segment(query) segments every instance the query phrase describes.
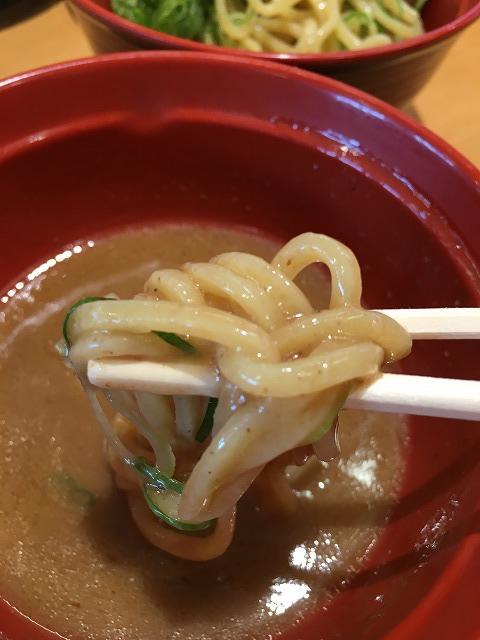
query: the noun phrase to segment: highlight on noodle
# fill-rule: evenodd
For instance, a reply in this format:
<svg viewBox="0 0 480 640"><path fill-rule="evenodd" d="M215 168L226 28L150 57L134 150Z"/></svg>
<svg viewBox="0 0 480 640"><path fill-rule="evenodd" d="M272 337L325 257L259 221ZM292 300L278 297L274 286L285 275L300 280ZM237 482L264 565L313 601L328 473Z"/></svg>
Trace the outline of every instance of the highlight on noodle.
<svg viewBox="0 0 480 640"><path fill-rule="evenodd" d="M286 504L293 500L286 471L303 464L315 454L321 459L332 447L336 418L353 384L377 374L383 363L396 361L411 352L411 340L405 330L388 316L361 308L361 273L356 257L345 245L325 235L304 232L281 248L270 263L252 254L237 252L223 253L204 263L185 263L181 268L156 270L145 283L144 291L128 301L113 296L83 298L68 311L63 325L65 353L83 385L106 438L109 460L119 488L125 491L132 516L140 531L151 543L174 555L193 560L208 560L223 553L233 537L237 502L254 481L263 485L270 499ZM196 362L213 366L219 379L218 398L160 395L130 386L101 390L91 385L86 372L89 361L109 358L155 361L177 364ZM330 273L331 287L329 309L315 310L294 279L308 266L317 263L325 264Z"/></svg>
<svg viewBox="0 0 480 640"><path fill-rule="evenodd" d="M419 35L424 31L420 12L426 0L410 3L405 0L325 0L319 3L312 0L112 0L111 5L113 10L122 17L159 31L186 38L213 44L259 52L282 53L313 53L360 49L385 45Z"/></svg>

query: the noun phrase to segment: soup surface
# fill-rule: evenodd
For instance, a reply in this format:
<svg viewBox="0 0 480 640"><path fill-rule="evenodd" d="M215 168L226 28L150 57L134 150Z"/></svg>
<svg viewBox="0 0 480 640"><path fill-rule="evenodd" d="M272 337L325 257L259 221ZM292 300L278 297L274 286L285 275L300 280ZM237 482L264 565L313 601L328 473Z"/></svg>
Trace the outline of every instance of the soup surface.
<svg viewBox="0 0 480 640"><path fill-rule="evenodd" d="M222 557L204 564L176 559L149 545L133 526L123 494L115 487L104 454L102 436L78 382L54 349L66 308L83 296L116 293L127 298L141 290L148 275L159 267L176 266L188 260L203 261L223 251L244 250L271 259L278 245L250 232L205 227L171 226L126 232L97 242L87 241L34 269L0 310L0 594L38 623L69 637L109 640L140 640L234 638L264 638L300 620L357 571L387 519L403 469L404 428L399 417L343 411L340 422L341 457L331 462L311 465L297 482L298 510L293 516L272 515L253 488L241 501L233 544ZM297 280L316 306L325 306L329 292L322 271L311 267Z"/></svg>

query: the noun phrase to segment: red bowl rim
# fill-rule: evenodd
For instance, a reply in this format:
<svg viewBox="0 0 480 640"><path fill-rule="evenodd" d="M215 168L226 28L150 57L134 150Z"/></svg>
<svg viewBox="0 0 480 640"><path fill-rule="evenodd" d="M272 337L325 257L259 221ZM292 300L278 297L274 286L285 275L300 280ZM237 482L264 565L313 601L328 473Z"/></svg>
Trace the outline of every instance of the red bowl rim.
<svg viewBox="0 0 480 640"><path fill-rule="evenodd" d="M480 0L463 14L440 27L403 41L379 47L344 52L309 54L283 54L251 52L237 49L228 49L229 55L295 64L314 64L329 67L358 62L368 62L385 58L400 56L428 47L453 36L471 24L480 17ZM150 47L166 46L176 49L186 49L201 52L225 52L226 48L216 45L207 44L174 36L142 26L121 17L111 11L100 6L93 0L67 0L104 25L111 27L131 37L138 38Z"/></svg>
<svg viewBox="0 0 480 640"><path fill-rule="evenodd" d="M398 109L376 97L338 80L296 67L288 67L266 59L250 59L244 56L232 56L217 46L223 53L183 51L162 50L146 51L120 52L86 57L45 66L0 79L0 100L2 92L34 79L58 75L63 75L79 68L94 68L132 62L136 60L148 60L155 59L166 64L175 60L183 60L205 64L235 67L242 66L253 70L264 71L293 80L315 85L334 94L341 94L360 104L365 104L377 111L387 115L389 119L402 128L411 131L416 139L420 139L434 154L443 158L450 164L454 163L473 183L480 192L480 170L460 152L439 136L422 124L417 122ZM89 0L73 0L77 2L91 1Z"/></svg>

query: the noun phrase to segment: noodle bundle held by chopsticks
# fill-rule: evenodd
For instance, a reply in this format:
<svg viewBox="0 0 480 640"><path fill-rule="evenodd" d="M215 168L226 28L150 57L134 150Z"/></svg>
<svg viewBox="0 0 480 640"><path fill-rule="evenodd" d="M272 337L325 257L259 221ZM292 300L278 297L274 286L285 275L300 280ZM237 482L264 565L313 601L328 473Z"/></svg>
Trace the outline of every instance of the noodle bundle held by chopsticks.
<svg viewBox="0 0 480 640"><path fill-rule="evenodd" d="M179 269L162 269L151 274L142 293L131 300L88 298L74 306L66 316L64 331L68 357L84 387L108 441L109 457L119 487L127 492L131 514L142 533L151 543L181 557L203 561L220 555L230 543L234 528L236 503L272 460L283 469L299 457L307 459L334 423L352 383L378 374L383 363L403 358L411 349L410 337L392 318L361 308L361 272L355 256L346 246L324 235L305 233L287 243L269 263L255 255L233 252L219 255L205 263L186 263ZM205 362L217 369L220 382L219 399L181 396L164 396L127 389L104 390L105 398L118 415L110 422L86 373L88 361L102 358L142 359L172 363ZM316 262L327 266L331 279L330 303L327 310L315 310L294 280L303 269Z"/></svg>

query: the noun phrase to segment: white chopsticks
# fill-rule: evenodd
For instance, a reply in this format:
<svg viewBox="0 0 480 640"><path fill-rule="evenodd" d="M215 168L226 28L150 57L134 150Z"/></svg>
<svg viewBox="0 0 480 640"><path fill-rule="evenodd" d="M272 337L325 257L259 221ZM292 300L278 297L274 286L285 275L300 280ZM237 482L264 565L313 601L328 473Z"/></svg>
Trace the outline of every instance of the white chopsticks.
<svg viewBox="0 0 480 640"><path fill-rule="evenodd" d="M398 374L381 374L372 380L357 387L350 394L346 403L346 408L470 420L480 420L480 380L462 380ZM89 361L87 374L91 384L100 388L123 389L146 391L163 395L197 395L218 397L220 382L217 372L211 367L199 364L187 363L172 365L165 363L132 360L107 359ZM413 339L480 339L480 308L416 309L382 310L381 312L395 319L409 332Z"/></svg>
<svg viewBox="0 0 480 640"><path fill-rule="evenodd" d="M345 404L345 408L369 410L380 412L398 413L470 420L480 420L480 381L451 379L397 374L381 374L370 382L360 386L351 392ZM208 366L196 365L171 365L155 362L116 360L93 360L88 363L88 378L92 385L102 388L150 392L163 395L190 395L219 397L220 381L215 371Z"/></svg>
<svg viewBox="0 0 480 640"><path fill-rule="evenodd" d="M403 326L413 339L480 339L480 308L428 308L426 309L391 309L379 310L379 312L389 316Z"/></svg>
<svg viewBox="0 0 480 640"><path fill-rule="evenodd" d="M87 375L91 384L98 387L108 389L126 389L134 391L141 391L164 395L191 395L215 397L219 396L220 378L214 369L208 366L193 364L178 364L172 365L160 362L117 359L101 359L88 361Z"/></svg>
<svg viewBox="0 0 480 640"><path fill-rule="evenodd" d="M480 381L397 374L381 374L368 384L356 388L349 396L344 407L351 409L359 409L380 412L394 413L469 420L480 420Z"/></svg>

